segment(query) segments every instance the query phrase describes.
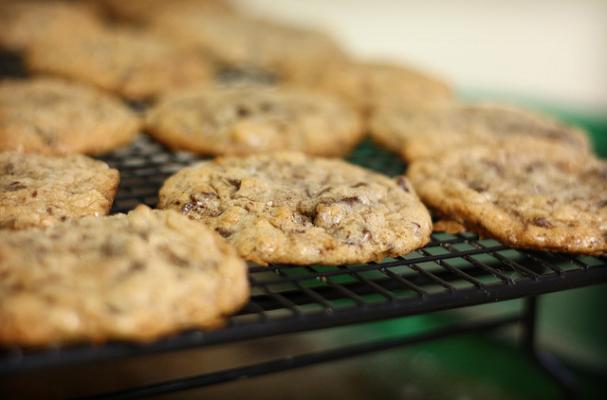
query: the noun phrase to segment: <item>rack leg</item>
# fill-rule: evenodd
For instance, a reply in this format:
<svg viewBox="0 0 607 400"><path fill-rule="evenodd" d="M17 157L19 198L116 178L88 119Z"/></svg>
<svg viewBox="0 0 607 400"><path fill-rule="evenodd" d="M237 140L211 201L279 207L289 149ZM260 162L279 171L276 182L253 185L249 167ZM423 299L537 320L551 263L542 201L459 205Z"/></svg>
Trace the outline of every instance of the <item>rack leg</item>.
<svg viewBox="0 0 607 400"><path fill-rule="evenodd" d="M522 314L522 329L521 345L523 350L535 364L545 372L560 388L563 394L563 398L568 400L579 398L576 388L574 377L558 360L558 359L549 353L539 351L536 346L537 320L537 303L538 299L535 295L524 299Z"/></svg>

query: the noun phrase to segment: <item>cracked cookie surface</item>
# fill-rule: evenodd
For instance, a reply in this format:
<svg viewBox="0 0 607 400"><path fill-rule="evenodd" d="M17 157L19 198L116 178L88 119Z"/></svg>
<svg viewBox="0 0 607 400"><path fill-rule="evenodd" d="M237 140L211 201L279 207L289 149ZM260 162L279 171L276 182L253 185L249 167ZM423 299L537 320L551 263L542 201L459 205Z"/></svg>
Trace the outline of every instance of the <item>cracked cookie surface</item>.
<svg viewBox="0 0 607 400"><path fill-rule="evenodd" d="M514 107L494 104L477 104L473 105L447 105L429 108L410 108L389 106L379 109L373 116L370 124L371 136L377 142L399 154L407 161L412 161L455 149L461 147L483 143L489 143L505 139L512 141L523 140L527 142L533 139L539 142L560 143L564 146L589 151L589 142L584 132L580 130L542 115Z"/></svg>
<svg viewBox="0 0 607 400"><path fill-rule="evenodd" d="M0 82L0 150L18 150L49 154L80 153L99 154L127 144L134 138L140 128L140 118L118 99L91 87L58 79L48 78L37 78L29 80L12 80Z"/></svg>
<svg viewBox="0 0 607 400"><path fill-rule="evenodd" d="M234 245L241 256L256 263L323 264L331 265L347 263L378 261L385 257L403 255L423 246L428 240L432 228L429 214L404 177L393 179L342 161L310 157L299 153L284 152L271 155L261 155L242 158L226 157L184 168L166 181L160 191L159 207L173 209L214 229Z"/></svg>
<svg viewBox="0 0 607 400"><path fill-rule="evenodd" d="M231 87L197 88L171 94L154 107L147 116L146 129L155 138L171 147L204 154L223 155L237 155L285 150L294 150L316 155L335 156L347 154L362 139L363 131L360 117L350 108L336 99L320 94L297 89L260 86L239 86Z"/></svg>
<svg viewBox="0 0 607 400"><path fill-rule="evenodd" d="M64 220L91 215L103 215L109 213L119 182L119 173L103 162L79 155L60 157L14 152L0 152L0 228L19 229L41 226L48 226Z"/></svg>
<svg viewBox="0 0 607 400"><path fill-rule="evenodd" d="M81 81L118 94L130 100L150 100L165 92L198 83L210 82L213 78L210 66L205 59L193 51L179 47L161 37L142 31L115 28L79 35L64 34L50 35L34 42L25 56L25 63L29 70L40 73L45 73Z"/></svg>
<svg viewBox="0 0 607 400"><path fill-rule="evenodd" d="M190 328L212 328L221 325L226 315L236 311L248 300L249 290L246 265L223 239L203 226L172 211L154 211L142 206L129 213L97 218L89 217L55 225L47 229L32 229L15 232L0 231L0 344L41 346L67 342L121 340L150 341L160 336Z"/></svg>
<svg viewBox="0 0 607 400"><path fill-rule="evenodd" d="M502 142L495 146L473 146L432 158L414 162L409 168L408 176L422 199L429 207L481 234L495 238L508 245L517 247L587 254L604 254L607 250L607 164L594 158L590 155L556 145L534 145L531 141L524 147L520 143Z"/></svg>

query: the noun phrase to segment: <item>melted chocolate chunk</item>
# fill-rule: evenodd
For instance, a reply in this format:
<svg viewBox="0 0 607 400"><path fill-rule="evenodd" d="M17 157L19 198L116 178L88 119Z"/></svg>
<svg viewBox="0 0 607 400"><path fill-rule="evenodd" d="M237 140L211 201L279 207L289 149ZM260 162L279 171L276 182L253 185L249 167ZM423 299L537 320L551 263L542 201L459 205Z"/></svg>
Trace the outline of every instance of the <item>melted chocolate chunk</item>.
<svg viewBox="0 0 607 400"><path fill-rule="evenodd" d="M5 187L7 191L15 191L26 188L27 186L21 182L19 181L13 181Z"/></svg>
<svg viewBox="0 0 607 400"><path fill-rule="evenodd" d="M219 227L214 230L223 237L226 238L232 235L233 233L233 232L228 230L224 228Z"/></svg>
<svg viewBox="0 0 607 400"><path fill-rule="evenodd" d="M213 217L221 215L222 211L220 208L220 204L219 197L216 193L208 192L204 192L191 195L190 197L190 201L182 206L181 210L182 214L187 214L193 211L193 212L204 215Z"/></svg>
<svg viewBox="0 0 607 400"><path fill-rule="evenodd" d="M539 218L535 218L530 222L534 225L545 228L551 228L553 225L546 219L542 217L537 217Z"/></svg>
<svg viewBox="0 0 607 400"><path fill-rule="evenodd" d="M356 203L360 203L360 198L353 196L355 197L347 197L339 201L340 203L344 203L350 206L354 205Z"/></svg>
<svg viewBox="0 0 607 400"><path fill-rule="evenodd" d="M228 178L227 180L229 184L233 186L236 190L239 190L241 186L241 180L237 179Z"/></svg>

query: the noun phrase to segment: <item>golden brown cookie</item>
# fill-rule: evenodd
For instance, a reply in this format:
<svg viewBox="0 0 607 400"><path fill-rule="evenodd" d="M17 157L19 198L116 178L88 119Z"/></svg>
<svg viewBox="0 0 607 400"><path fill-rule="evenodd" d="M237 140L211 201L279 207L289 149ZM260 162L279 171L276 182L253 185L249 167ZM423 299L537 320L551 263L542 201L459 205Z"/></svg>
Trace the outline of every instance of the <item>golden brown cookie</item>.
<svg viewBox="0 0 607 400"><path fill-rule="evenodd" d="M102 24L97 15L91 7L74 2L60 1L24 1L0 2L0 47L14 51L25 50L34 42L50 35L70 35L77 36L83 33L95 32L100 29Z"/></svg>
<svg viewBox="0 0 607 400"><path fill-rule="evenodd" d="M607 250L607 164L581 152L553 144L538 144L530 140L525 144L503 141L490 146L476 145L417 161L410 166L408 176L422 199L429 207L479 233L497 239L508 246L584 254L604 254Z"/></svg>
<svg viewBox="0 0 607 400"><path fill-rule="evenodd" d="M449 85L434 77L404 65L391 64L378 62L369 62L344 61L340 62L326 62L321 72L311 77L299 79L299 84L306 84L315 86L319 89L336 95L346 100L365 113L369 113L377 108L387 104L397 104L415 106L446 104L452 102L453 94Z"/></svg>
<svg viewBox="0 0 607 400"><path fill-rule="evenodd" d="M117 170L109 168L104 162L94 160L84 156L76 155L61 157L15 152L0 152L0 228L19 229L40 226L47 226L69 219L92 215L98 216L109 213L119 182L119 174Z"/></svg>
<svg viewBox="0 0 607 400"><path fill-rule="evenodd" d="M205 227L171 211L154 211L142 206L126 215L122 214L98 218L90 217L55 225L47 229L32 229L16 232L0 231L0 314L0 343L5 345L43 346L66 342L122 340L150 341L164 335L192 328L212 328L221 324L226 315L234 312L247 301L249 293L246 265L222 239Z"/></svg>
<svg viewBox="0 0 607 400"><path fill-rule="evenodd" d="M287 79L292 76L321 74L328 60L344 57L343 52L335 42L325 34L311 29L280 24L276 22L248 16L187 11L189 12L167 12L154 19L153 25L157 31L183 43L194 46L203 51L215 60L220 66L246 70L259 70L271 73L280 79Z"/></svg>
<svg viewBox="0 0 607 400"><path fill-rule="evenodd" d="M321 94L284 87L256 86L238 86L232 87L197 88L176 92L159 102L147 115L146 130L158 140L173 148L214 155L262 153L283 150L295 150L317 155L334 156L347 154L362 138L363 132L359 116L349 107L338 100Z"/></svg>
<svg viewBox="0 0 607 400"><path fill-rule="evenodd" d="M30 80L9 80L0 82L0 151L13 150L51 154L80 153L99 154L127 144L132 141L140 128L140 118L119 100L106 93L85 85L52 78L35 78Z"/></svg>
<svg viewBox="0 0 607 400"><path fill-rule="evenodd" d="M128 99L137 100L152 99L165 92L179 88L211 81L213 77L208 62L195 52L176 46L171 42L152 34L140 31L121 29L107 29L93 33L78 35L53 35L41 40L36 41L26 55L26 64L31 71L52 74L75 80L79 80L116 93Z"/></svg>
<svg viewBox="0 0 607 400"><path fill-rule="evenodd" d="M229 1L223 0L126 0L101 0L101 3L112 17L124 20L144 23L167 13L176 11L183 12L194 12L231 13L236 12Z"/></svg>
<svg viewBox="0 0 607 400"><path fill-rule="evenodd" d="M404 177L393 179L340 160L308 157L302 154L285 152L269 155L257 155L244 158L220 158L185 168L167 180L160 191L159 207L173 209L214 229L234 245L241 256L256 263L321 264L331 265L382 260L384 257L404 255L424 245L428 240L432 229L429 215Z"/></svg>
<svg viewBox="0 0 607 400"><path fill-rule="evenodd" d="M511 141L524 140L535 140L539 143L559 143L566 147L576 148L582 151L589 151L589 140L583 131L545 116L510 106L491 104L478 104L464 105L454 104L446 106L421 108L394 106L380 108L372 117L370 127L372 138L380 144L402 155L405 160L412 161L436 155L440 153L480 143L489 143L499 140L507 139Z"/></svg>

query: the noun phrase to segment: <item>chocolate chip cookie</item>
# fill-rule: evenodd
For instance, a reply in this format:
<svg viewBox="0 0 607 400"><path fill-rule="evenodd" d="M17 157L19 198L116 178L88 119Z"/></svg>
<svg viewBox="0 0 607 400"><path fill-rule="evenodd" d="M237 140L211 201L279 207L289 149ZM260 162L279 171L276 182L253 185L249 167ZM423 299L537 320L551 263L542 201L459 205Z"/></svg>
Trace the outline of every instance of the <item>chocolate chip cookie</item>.
<svg viewBox="0 0 607 400"><path fill-rule="evenodd" d="M103 215L109 213L119 182L119 174L117 170L109 168L107 164L79 155L60 157L14 152L0 152L0 228L20 229L37 226L49 226L59 221L91 215Z"/></svg>
<svg viewBox="0 0 607 400"><path fill-rule="evenodd" d="M553 144L536 145L532 140L524 144L505 141L489 146L472 146L414 162L409 168L408 176L424 202L444 216L451 218L484 235L495 238L509 246L585 254L604 254L607 250L607 164L584 153Z"/></svg>
<svg viewBox="0 0 607 400"><path fill-rule="evenodd" d="M405 160L411 161L431 156L460 147L465 147L479 143L488 143L506 138L511 141L523 139L527 141L534 139L539 142L559 143L566 147L576 148L582 151L588 151L589 143L586 135L581 130L557 121L545 116L514 107L494 104L473 104L422 108L397 106L385 107L377 111L372 118L370 125L372 138L380 144L402 155Z"/></svg>
<svg viewBox="0 0 607 400"><path fill-rule="evenodd" d="M281 24L274 21L241 15L189 11L185 12L170 11L158 15L153 21L154 29L180 42L194 46L207 54L222 68L263 71L274 75L277 80L286 80L299 75L315 75L323 73L328 60L344 58L344 53L336 42L326 34L307 28Z"/></svg>
<svg viewBox="0 0 607 400"><path fill-rule="evenodd" d="M176 46L171 42L152 34L141 31L122 29L105 29L94 33L77 35L67 34L51 35L34 43L26 54L26 65L31 71L56 75L88 83L103 89L114 92L128 99L135 100L150 100L167 91L203 82L211 81L213 77L210 66L207 61L195 52Z"/></svg>
<svg viewBox="0 0 607 400"><path fill-rule="evenodd" d="M147 131L158 140L173 148L214 155L259 153L283 150L296 150L316 155L335 156L346 154L359 142L363 134L360 118L351 108L337 100L322 94L283 87L255 86L238 86L232 87L197 88L174 93L161 101L148 113L146 125Z"/></svg>
<svg viewBox="0 0 607 400"><path fill-rule="evenodd" d="M309 77L300 77L298 83L315 86L319 89L336 95L350 102L364 113L368 113L379 107L388 104L405 104L415 106L426 105L449 104L452 100L453 94L449 85L436 78L407 66L378 62L370 62L342 61L340 62L325 62L322 72Z"/></svg>
<svg viewBox="0 0 607 400"><path fill-rule="evenodd" d="M74 2L54 1L41 1L28 1L0 2L0 47L14 51L25 50L35 41L50 35L60 34L77 36L82 33L89 33L101 29L102 24L92 7Z"/></svg>
<svg viewBox="0 0 607 400"><path fill-rule="evenodd" d="M175 210L214 229L234 245L241 256L256 263L323 264L331 265L381 260L385 257L404 255L422 246L428 241L432 228L428 212L404 177L392 179L340 160L309 157L300 153L286 152L269 155L257 155L244 158L226 157L185 168L168 179L160 190L159 207Z"/></svg>
<svg viewBox="0 0 607 400"><path fill-rule="evenodd" d="M0 231L0 321L0 343L7 345L40 346L69 342L120 340L151 341L160 336L191 328L212 328L221 324L225 316L237 310L247 301L249 293L246 265L222 239L205 227L172 211L154 211L142 206L126 215L122 214L98 218L90 217L55 225L47 229L32 229L16 232Z"/></svg>
<svg viewBox="0 0 607 400"><path fill-rule="evenodd" d="M9 80L0 82L0 151L13 150L51 154L78 153L100 154L129 143L136 135L140 126L140 118L118 99L91 87L58 79L46 78L37 78L29 80Z"/></svg>
<svg viewBox="0 0 607 400"><path fill-rule="evenodd" d="M169 1L163 0L101 0L101 4L113 18L140 23L145 23L152 19L164 14L178 10L181 12L198 12L229 13L235 12L230 2L223 0L173 0Z"/></svg>

